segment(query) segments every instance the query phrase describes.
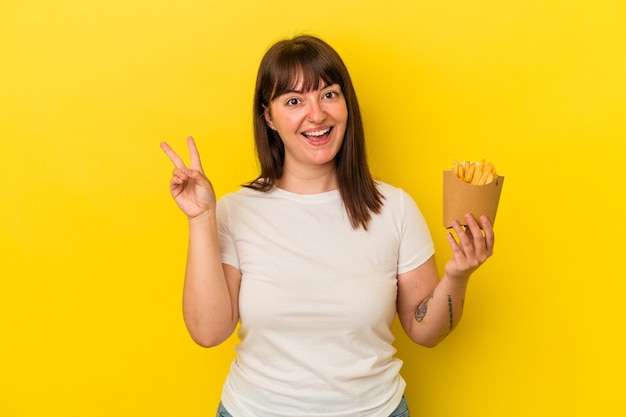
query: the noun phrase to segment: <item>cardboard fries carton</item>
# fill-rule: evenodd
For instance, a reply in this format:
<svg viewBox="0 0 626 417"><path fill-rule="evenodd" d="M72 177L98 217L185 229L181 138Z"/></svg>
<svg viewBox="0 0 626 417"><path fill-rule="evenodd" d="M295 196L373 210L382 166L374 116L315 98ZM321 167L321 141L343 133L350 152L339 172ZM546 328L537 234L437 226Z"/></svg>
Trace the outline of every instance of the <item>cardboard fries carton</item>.
<svg viewBox="0 0 626 417"><path fill-rule="evenodd" d="M497 176L491 183L484 185L472 185L461 180L450 170L443 171L443 224L445 228L451 228L453 220L458 220L461 224L465 223L464 218L465 214L470 213L477 219L482 215L486 215L492 224L492 226L495 222L496 214L504 180L504 176Z"/></svg>

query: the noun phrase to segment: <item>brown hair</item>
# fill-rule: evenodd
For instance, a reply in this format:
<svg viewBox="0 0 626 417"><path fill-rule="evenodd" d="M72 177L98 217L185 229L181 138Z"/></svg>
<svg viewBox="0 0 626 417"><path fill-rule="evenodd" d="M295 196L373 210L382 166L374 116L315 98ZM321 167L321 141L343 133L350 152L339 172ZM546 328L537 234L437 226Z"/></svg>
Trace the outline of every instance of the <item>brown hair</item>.
<svg viewBox="0 0 626 417"><path fill-rule="evenodd" d="M338 84L345 98L348 111L347 126L343 143L335 158L338 187L349 218L353 228L362 227L366 230L373 213L381 213L383 197L371 175L367 163L364 132L359 105L347 68L338 54L330 45L315 37L304 35L290 39L282 40L273 45L265 54L258 69L254 99L253 117L255 144L261 170L260 177L244 186L261 191L269 191L283 174L284 146L278 134L267 125L263 112L273 99L290 90L294 90L298 82L302 81L302 90L309 91L317 89L323 81L327 85Z"/></svg>

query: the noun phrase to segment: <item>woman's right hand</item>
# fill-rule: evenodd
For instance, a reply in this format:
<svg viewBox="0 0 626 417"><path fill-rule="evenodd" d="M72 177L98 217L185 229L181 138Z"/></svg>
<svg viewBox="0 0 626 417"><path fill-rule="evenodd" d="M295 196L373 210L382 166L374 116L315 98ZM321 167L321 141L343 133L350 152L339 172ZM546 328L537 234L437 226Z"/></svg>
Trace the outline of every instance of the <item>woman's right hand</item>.
<svg viewBox="0 0 626 417"><path fill-rule="evenodd" d="M185 213L190 220L198 217L204 214L214 212L216 205L216 197L211 183L205 175L201 163L199 154L194 141L192 137L188 137L187 141L190 157L190 164L188 168L182 159L168 144L164 142L160 144L161 147L173 163L175 167L170 183L170 190L171 194L179 208Z"/></svg>

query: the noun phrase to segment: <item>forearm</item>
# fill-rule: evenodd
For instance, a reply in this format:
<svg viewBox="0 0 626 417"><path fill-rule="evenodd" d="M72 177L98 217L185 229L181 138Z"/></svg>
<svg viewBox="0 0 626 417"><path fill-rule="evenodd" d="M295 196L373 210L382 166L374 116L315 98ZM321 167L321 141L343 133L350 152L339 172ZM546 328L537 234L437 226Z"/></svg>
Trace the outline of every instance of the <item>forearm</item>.
<svg viewBox="0 0 626 417"><path fill-rule="evenodd" d="M459 323L462 316L466 291L469 278L467 279L452 279L444 275L432 293L425 299L418 304L413 310L413 316L411 319L411 325L408 331L410 337L419 344L429 347L435 346L449 334L450 334Z"/></svg>
<svg viewBox="0 0 626 417"><path fill-rule="evenodd" d="M217 235L217 223L214 213L208 214L189 220L189 243L183 295L183 312L186 325L192 338L199 344L206 347L217 345L230 336L237 322L236 312L233 307L232 300L221 260Z"/></svg>

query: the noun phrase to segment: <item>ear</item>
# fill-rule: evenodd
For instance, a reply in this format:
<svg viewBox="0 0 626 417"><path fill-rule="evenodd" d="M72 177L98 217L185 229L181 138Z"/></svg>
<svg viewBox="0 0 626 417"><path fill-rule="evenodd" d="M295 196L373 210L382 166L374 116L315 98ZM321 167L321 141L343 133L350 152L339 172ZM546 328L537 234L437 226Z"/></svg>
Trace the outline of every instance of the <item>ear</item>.
<svg viewBox="0 0 626 417"><path fill-rule="evenodd" d="M276 130L276 129L272 120L272 119L269 108L267 106L263 106L264 112L264 117L267 124L272 130Z"/></svg>

